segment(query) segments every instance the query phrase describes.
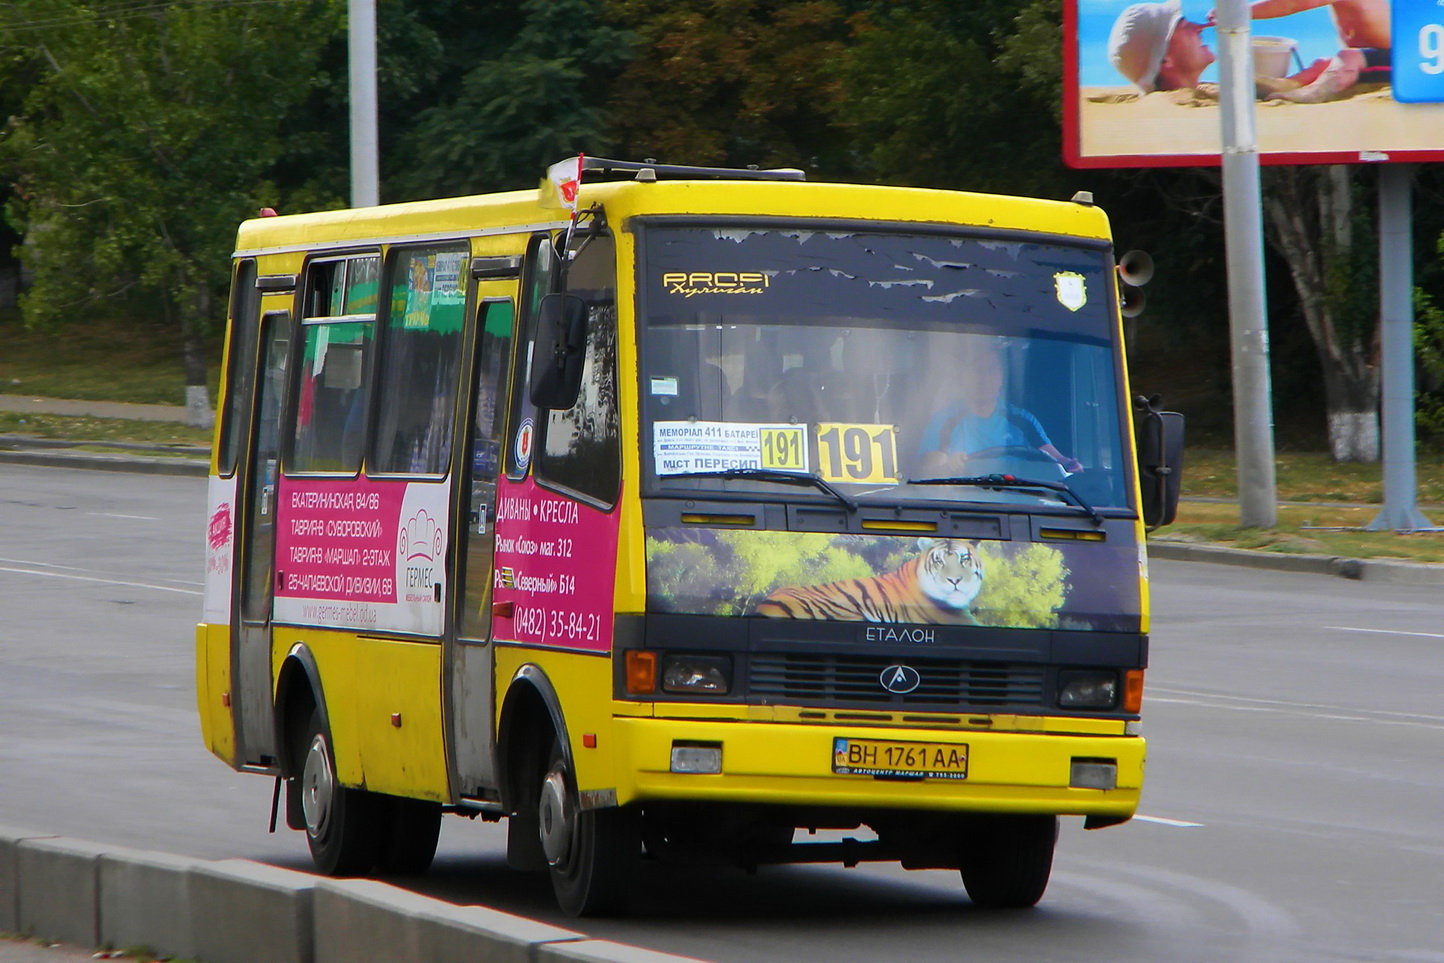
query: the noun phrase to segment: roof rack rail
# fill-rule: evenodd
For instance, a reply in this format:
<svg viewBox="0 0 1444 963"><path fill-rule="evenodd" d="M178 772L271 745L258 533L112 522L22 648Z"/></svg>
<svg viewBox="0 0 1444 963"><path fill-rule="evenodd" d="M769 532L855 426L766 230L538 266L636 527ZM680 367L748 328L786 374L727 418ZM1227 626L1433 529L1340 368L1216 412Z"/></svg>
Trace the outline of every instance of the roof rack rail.
<svg viewBox="0 0 1444 963"><path fill-rule="evenodd" d="M631 174L640 180L669 179L765 180L790 181L805 181L805 172L799 169L787 168L765 170L753 168L742 169L660 164L651 161L635 162L583 156L582 171L592 173Z"/></svg>

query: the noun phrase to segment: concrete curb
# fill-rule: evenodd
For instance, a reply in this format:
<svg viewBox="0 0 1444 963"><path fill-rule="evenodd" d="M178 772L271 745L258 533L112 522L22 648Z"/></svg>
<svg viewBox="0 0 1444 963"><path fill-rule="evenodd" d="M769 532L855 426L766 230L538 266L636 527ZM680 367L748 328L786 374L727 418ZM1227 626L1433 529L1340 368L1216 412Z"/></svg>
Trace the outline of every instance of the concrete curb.
<svg viewBox="0 0 1444 963"><path fill-rule="evenodd" d="M87 452L44 450L0 450L0 464L16 464L38 466L199 477L208 475L209 463L198 459L181 457L169 458Z"/></svg>
<svg viewBox="0 0 1444 963"><path fill-rule="evenodd" d="M1150 540L1147 546L1148 556L1153 559L1206 562L1260 569L1330 575L1347 579L1401 584L1430 585L1444 584L1444 564L1300 554L1290 554L1161 540Z"/></svg>
<svg viewBox="0 0 1444 963"><path fill-rule="evenodd" d="M584 934L480 906L458 906L371 879L335 880L240 859L207 861L53 836L0 825L0 931L57 939L81 947L147 947L157 954L221 963L395 963L399 960L424 960L430 963L540 963L697 963L694 959L588 937Z"/></svg>

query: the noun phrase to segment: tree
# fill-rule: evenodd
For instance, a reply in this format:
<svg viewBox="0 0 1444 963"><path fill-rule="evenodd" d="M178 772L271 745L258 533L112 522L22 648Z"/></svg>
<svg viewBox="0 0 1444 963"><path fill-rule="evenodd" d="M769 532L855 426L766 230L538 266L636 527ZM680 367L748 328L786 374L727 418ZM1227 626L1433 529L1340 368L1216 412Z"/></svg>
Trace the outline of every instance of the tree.
<svg viewBox="0 0 1444 963"><path fill-rule="evenodd" d="M408 199L535 186L547 165L577 152L598 154L610 147L602 107L608 80L629 56L631 35L601 21L601 0L527 0L520 4L496 4L513 10L510 16L484 22L492 28L512 31L504 45L464 35L459 48L473 52L471 59L431 88L442 101L422 110L392 145L394 178L386 193ZM446 57L455 58L456 49L449 49Z"/></svg>
<svg viewBox="0 0 1444 963"><path fill-rule="evenodd" d="M610 130L621 154L637 160L652 156L665 163L723 166L806 167L828 176L841 176L853 168L846 132L834 119L842 85L835 69L849 39L848 4L831 0L796 0L780 3L757 0L608 0L612 19L636 35L634 55L614 84L609 106Z"/></svg>
<svg viewBox="0 0 1444 963"><path fill-rule="evenodd" d="M1285 257L1297 291L1301 312L1322 366L1330 450L1335 461L1378 462L1380 454L1379 316L1376 233L1370 230L1367 205L1359 196L1361 188L1348 167L1271 167L1265 174L1263 202L1272 241Z"/></svg>
<svg viewBox="0 0 1444 963"><path fill-rule="evenodd" d="M74 0L23 0L0 14L0 35L34 78L19 114L12 117L0 141L0 163L16 187L7 215L25 237L22 256L35 275L33 285L21 302L27 325L59 325L122 302L147 304L180 336L192 423L208 421L204 339L217 320L237 223L264 205L278 205L284 196L269 175L288 154L286 119L305 102L319 82L313 69L327 41L342 30L339 0L262 4L225 0L189 0L145 7L117 0L95 4Z"/></svg>

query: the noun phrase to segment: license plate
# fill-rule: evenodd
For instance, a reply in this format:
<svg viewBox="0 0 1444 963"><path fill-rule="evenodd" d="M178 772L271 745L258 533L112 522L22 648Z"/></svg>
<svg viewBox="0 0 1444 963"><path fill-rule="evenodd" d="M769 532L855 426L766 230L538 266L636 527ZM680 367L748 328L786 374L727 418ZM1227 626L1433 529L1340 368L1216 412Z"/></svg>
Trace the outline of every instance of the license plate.
<svg viewBox="0 0 1444 963"><path fill-rule="evenodd" d="M843 738L834 738L832 771L840 774L926 778L965 779L967 775L968 746L964 744L951 744Z"/></svg>

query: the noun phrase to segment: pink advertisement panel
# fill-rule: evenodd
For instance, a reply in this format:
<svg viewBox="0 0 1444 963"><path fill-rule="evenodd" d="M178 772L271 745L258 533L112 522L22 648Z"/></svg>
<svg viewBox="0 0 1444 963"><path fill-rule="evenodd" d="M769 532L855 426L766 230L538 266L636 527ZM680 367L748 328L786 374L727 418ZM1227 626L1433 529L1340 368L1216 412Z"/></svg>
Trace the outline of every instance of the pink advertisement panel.
<svg viewBox="0 0 1444 963"><path fill-rule="evenodd" d="M498 609L493 632L498 640L599 652L611 651L613 628L612 622L619 521L616 510L609 513L542 489L529 475L522 483L501 482L497 504L494 597ZM511 602L511 617L504 615Z"/></svg>
<svg viewBox="0 0 1444 963"><path fill-rule="evenodd" d="M275 610L276 620L367 629L439 633L442 626L442 602L445 590L447 483L367 479L298 479L281 478L277 511Z"/></svg>

